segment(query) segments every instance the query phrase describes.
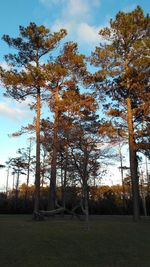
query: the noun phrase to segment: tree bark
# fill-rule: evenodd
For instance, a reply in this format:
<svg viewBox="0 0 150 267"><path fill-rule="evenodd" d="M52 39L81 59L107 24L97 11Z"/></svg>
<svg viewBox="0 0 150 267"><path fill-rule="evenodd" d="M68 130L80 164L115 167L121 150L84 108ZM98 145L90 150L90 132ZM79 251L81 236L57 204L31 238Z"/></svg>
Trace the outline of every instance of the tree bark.
<svg viewBox="0 0 150 267"><path fill-rule="evenodd" d="M8 189L9 175L9 171L10 167L8 165L7 173L6 186L6 196L8 196Z"/></svg>
<svg viewBox="0 0 150 267"><path fill-rule="evenodd" d="M126 206L125 193L124 179L123 170L123 158L121 148L121 146L119 142L119 151L120 163L121 177L122 184L123 198L123 208L126 209Z"/></svg>
<svg viewBox="0 0 150 267"><path fill-rule="evenodd" d="M83 186L83 200L84 200L83 202L84 206L84 210L86 225L87 230L91 229L90 228L89 223L89 203L88 205L89 200L89 196L88 192L89 194L88 190L87 177L84 177Z"/></svg>
<svg viewBox="0 0 150 267"><path fill-rule="evenodd" d="M64 173L64 177L62 185L62 204L65 209L66 203L66 191L67 177L68 160L68 145L66 145L65 150L65 160Z"/></svg>
<svg viewBox="0 0 150 267"><path fill-rule="evenodd" d="M19 181L20 171L18 167L17 174L16 184L15 195L15 211L17 211L18 204L18 200L19 188Z"/></svg>
<svg viewBox="0 0 150 267"><path fill-rule="evenodd" d="M30 175L30 170L31 156L31 139L30 141L29 148L28 161L27 176L27 186L25 192L25 204L28 196L29 179Z"/></svg>
<svg viewBox="0 0 150 267"><path fill-rule="evenodd" d="M133 220L135 221L139 221L140 217L139 204L139 186L138 167L136 150L136 146L134 136L133 120L133 116L131 104L131 99L129 95L127 98L127 104L128 122L129 140L129 152L130 168L131 176L132 190L133 208Z"/></svg>
<svg viewBox="0 0 150 267"><path fill-rule="evenodd" d="M36 126L36 167L35 182L35 186L34 203L34 213L37 213L39 211L40 199L40 121L41 105L40 88L37 88L37 109Z"/></svg>
<svg viewBox="0 0 150 267"><path fill-rule="evenodd" d="M57 159L58 141L58 126L59 108L59 88L57 85L55 95L55 110L54 127L54 132L53 147L53 151L51 165L51 170L50 187L49 194L48 209L52 210L55 209L56 199L56 171Z"/></svg>

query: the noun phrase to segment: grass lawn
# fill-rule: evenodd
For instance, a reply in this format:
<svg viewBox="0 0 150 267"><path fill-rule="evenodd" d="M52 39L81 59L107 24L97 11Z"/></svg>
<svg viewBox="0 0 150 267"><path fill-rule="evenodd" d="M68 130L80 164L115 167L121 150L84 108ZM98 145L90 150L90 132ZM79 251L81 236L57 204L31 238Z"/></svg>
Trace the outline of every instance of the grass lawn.
<svg viewBox="0 0 150 267"><path fill-rule="evenodd" d="M142 219L140 223L133 223L131 217L111 216L100 216L93 219L91 217L90 231L85 231L85 225L83 221L59 218L51 218L45 221L37 222L33 222L30 215L0 215L0 267L7 267L75 267L132 267L150 267L150 218Z"/></svg>

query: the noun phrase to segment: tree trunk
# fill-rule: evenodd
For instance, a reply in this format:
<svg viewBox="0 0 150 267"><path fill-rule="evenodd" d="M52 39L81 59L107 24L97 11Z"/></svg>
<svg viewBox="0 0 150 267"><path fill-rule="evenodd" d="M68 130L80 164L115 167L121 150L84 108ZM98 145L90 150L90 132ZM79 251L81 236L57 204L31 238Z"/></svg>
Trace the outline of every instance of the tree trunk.
<svg viewBox="0 0 150 267"><path fill-rule="evenodd" d="M40 198L40 119L41 105L40 92L40 88L37 88L37 109L36 126L36 165L35 182L35 186L34 203L34 211L35 215L39 210Z"/></svg>
<svg viewBox="0 0 150 267"><path fill-rule="evenodd" d="M8 189L9 175L9 171L10 167L8 165L7 173L6 186L6 196L8 196Z"/></svg>
<svg viewBox="0 0 150 267"><path fill-rule="evenodd" d="M126 209L126 206L125 193L124 179L123 170L123 158L121 148L120 142L119 144L119 151L120 163L121 177L122 184L123 198L123 209Z"/></svg>
<svg viewBox="0 0 150 267"><path fill-rule="evenodd" d="M13 179L12 190L16 189L15 188L15 173L13 173Z"/></svg>
<svg viewBox="0 0 150 267"><path fill-rule="evenodd" d="M19 179L20 171L18 168L17 173L16 185L15 194L15 211L17 211L18 204L18 200L19 188Z"/></svg>
<svg viewBox="0 0 150 267"><path fill-rule="evenodd" d="M30 139L29 152L28 157L28 161L27 176L27 186L25 192L25 205L26 203L26 202L28 195L29 179L30 175L30 170L31 156L31 141Z"/></svg>
<svg viewBox="0 0 150 267"><path fill-rule="evenodd" d="M127 101L127 105L128 121L129 142L129 150L130 168L131 176L132 190L133 208L133 220L135 221L139 221L140 216L139 205L139 183L138 170L138 166L136 150L136 146L134 137L133 118L131 103L131 99L128 95Z"/></svg>
<svg viewBox="0 0 150 267"><path fill-rule="evenodd" d="M56 199L56 168L57 162L58 138L58 125L59 107L59 88L57 85L55 95L55 110L54 127L54 132L53 147L53 151L51 165L51 170L50 187L49 194L48 209L52 210L55 209Z"/></svg>
<svg viewBox="0 0 150 267"><path fill-rule="evenodd" d="M62 186L62 202L64 209L66 205L66 189L67 179L67 175L68 161L68 144L65 148L65 157L66 155L65 159L64 174L64 178Z"/></svg>
<svg viewBox="0 0 150 267"><path fill-rule="evenodd" d="M88 202L89 198L88 194L89 196L88 192L89 194L88 189L87 178L84 178L83 185L83 195L84 201L83 205L84 203L84 208L85 218L87 230L89 230L90 226L89 228L89 206Z"/></svg>
<svg viewBox="0 0 150 267"><path fill-rule="evenodd" d="M146 197L147 193L145 189L147 188L144 187L144 183L143 170L141 173L141 180L140 178L141 186L140 187L141 191L140 189L142 204L143 206L144 216L147 216L147 212L146 201Z"/></svg>

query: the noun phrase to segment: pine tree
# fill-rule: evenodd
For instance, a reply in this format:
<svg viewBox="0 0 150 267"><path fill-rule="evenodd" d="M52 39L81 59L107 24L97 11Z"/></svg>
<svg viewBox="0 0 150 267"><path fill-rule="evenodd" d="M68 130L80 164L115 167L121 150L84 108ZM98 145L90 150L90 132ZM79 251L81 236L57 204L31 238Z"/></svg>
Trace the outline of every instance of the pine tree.
<svg viewBox="0 0 150 267"><path fill-rule="evenodd" d="M54 115L53 143L52 145L53 151L52 153L51 168L50 187L49 206L50 209L54 209L56 205L56 179L58 148L58 142L59 144L58 136L58 132L60 116L63 110L64 110L63 101L61 101L62 96L66 90L66 92L72 89L72 91L76 91L80 82L83 78L86 72L86 65L84 61L84 55L79 54L77 44L73 42L69 42L64 44L64 46L61 52L53 61L49 62L49 64L45 65L44 71L46 72L46 78L48 82L47 87L51 93L51 99L47 101L49 101L50 108Z"/></svg>
<svg viewBox="0 0 150 267"><path fill-rule="evenodd" d="M6 95L20 101L24 100L27 97L34 97L35 101L36 111L36 164L35 187L35 191L34 214L38 213L39 208L40 190L40 126L41 104L41 99L46 87L46 83L45 76L43 72L41 60L45 58L49 53L51 51L56 48L60 41L66 34L66 30L61 30L58 32L51 33L49 29L46 28L42 25L38 27L35 23L31 23L26 27L19 26L20 34L18 38L11 38L10 36L6 35L3 36L3 40L12 48L16 50L16 53L9 54L4 57L11 70L6 70L1 68L1 79L6 89Z"/></svg>
<svg viewBox="0 0 150 267"><path fill-rule="evenodd" d="M126 119L128 127L129 149L130 166L132 181L133 211L133 218L136 222L139 218L139 188L137 152L142 147L148 147L148 144L137 143L138 139L136 129L136 123L137 119L142 120L142 117L145 121L145 125L147 125L148 119L147 119L149 112L149 105L150 93L148 88L149 84L148 80L149 66L149 44L150 46L149 31L150 21L148 16L145 16L141 8L138 6L135 10L129 13L119 12L114 20L110 19L110 26L100 30L99 34L106 42L97 47L92 56L91 62L96 66L100 66L100 70L96 73L97 81L98 79L97 86L98 86L111 96L111 98L117 102L116 111L118 114L118 119L123 111L126 116ZM100 82L102 78L104 78L104 83Z"/></svg>

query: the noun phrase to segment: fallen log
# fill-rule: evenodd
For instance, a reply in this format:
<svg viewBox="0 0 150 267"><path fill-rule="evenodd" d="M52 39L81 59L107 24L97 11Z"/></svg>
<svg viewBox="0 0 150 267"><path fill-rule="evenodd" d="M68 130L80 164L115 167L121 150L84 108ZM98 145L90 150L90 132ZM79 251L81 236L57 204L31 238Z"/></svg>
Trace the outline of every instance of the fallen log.
<svg viewBox="0 0 150 267"><path fill-rule="evenodd" d="M70 210L65 207L61 207L57 202L56 205L59 208L52 210L47 210L49 211L44 210L40 210L39 212L34 213L34 218L37 220L44 220L45 217L48 217L53 216L57 214L61 214L65 212L71 215L72 215L72 217L76 216L79 220L81 220L80 215L75 212L76 209L81 208L82 210L82 205L83 204L79 203L71 210Z"/></svg>
<svg viewBox="0 0 150 267"><path fill-rule="evenodd" d="M60 206L56 201L56 207L60 208L64 208L63 212L65 212L71 215L72 215L72 217L76 216L77 217L80 219L80 216L79 215L75 213L75 211L79 206L80 208L80 204L78 204L71 210L70 210L65 207Z"/></svg>
<svg viewBox="0 0 150 267"><path fill-rule="evenodd" d="M39 213L41 215L46 216L49 217L47 216L52 216L56 214L58 214L66 210L64 209L66 208L62 207L54 210L50 210L48 211L40 210Z"/></svg>

